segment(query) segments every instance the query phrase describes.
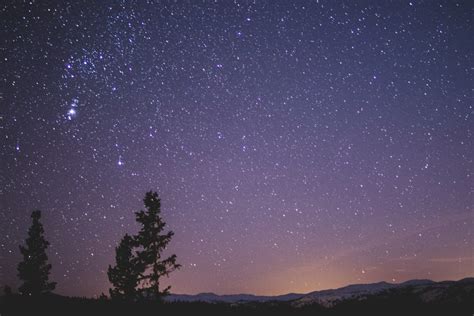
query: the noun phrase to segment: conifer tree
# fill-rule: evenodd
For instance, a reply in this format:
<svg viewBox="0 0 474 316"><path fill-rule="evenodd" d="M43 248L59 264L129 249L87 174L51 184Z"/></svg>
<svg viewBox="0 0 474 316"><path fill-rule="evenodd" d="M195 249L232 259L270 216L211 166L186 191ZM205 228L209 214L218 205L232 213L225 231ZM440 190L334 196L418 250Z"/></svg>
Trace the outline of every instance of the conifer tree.
<svg viewBox="0 0 474 316"><path fill-rule="evenodd" d="M24 282L19 288L19 292L24 295L35 296L49 293L55 289L56 282L49 282L49 276L51 268L51 264L48 263L48 258L46 252L49 243L44 236L44 228L40 221L41 215L41 211L37 210L32 212L31 218L34 221L28 231L28 235L25 246L20 246L20 251L23 257L23 261L18 264L18 277Z"/></svg>
<svg viewBox="0 0 474 316"><path fill-rule="evenodd" d="M162 253L166 248L175 232L171 231L163 233L164 228L166 224L161 217L161 201L158 197L158 193L150 191L146 193L144 200L146 210L137 212L136 217L137 222L141 225L141 229L134 238L138 246L137 255L137 268L141 270L141 289L144 293L146 297L160 299L165 295L169 294L170 286L160 290L160 277L167 276L173 271L181 267L176 262L176 255L172 255L166 258L162 259Z"/></svg>
<svg viewBox="0 0 474 316"><path fill-rule="evenodd" d="M134 239L130 236L126 234L121 241L118 247L116 247L116 264L113 268L109 265L107 274L110 282L111 282L114 288L109 290L112 299L121 299L129 301L132 301L138 298L137 285L138 287L140 270L137 266L138 263L133 253L133 249L135 245Z"/></svg>

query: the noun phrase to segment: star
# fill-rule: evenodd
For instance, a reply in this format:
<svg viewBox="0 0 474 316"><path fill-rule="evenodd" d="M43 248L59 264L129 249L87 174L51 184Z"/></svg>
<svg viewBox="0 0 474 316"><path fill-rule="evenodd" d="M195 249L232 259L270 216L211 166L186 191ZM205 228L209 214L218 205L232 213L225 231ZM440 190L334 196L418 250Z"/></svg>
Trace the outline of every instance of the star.
<svg viewBox="0 0 474 316"><path fill-rule="evenodd" d="M72 120L76 115L77 113L75 109L74 108L70 108L67 113L67 116L68 120Z"/></svg>

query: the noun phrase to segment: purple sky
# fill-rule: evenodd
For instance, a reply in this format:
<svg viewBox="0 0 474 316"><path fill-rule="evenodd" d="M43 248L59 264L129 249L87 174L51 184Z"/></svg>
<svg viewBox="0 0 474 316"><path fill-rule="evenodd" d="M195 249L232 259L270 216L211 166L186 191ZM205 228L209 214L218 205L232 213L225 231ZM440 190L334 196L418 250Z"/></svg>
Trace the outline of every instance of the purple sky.
<svg viewBox="0 0 474 316"><path fill-rule="evenodd" d="M53 267L51 279L58 282L57 293L90 296L108 291L107 266L114 261L114 247L125 233L136 233L134 212L142 208L144 192L155 189L161 196L163 217L175 235L168 252L176 253L183 268L169 278L174 293L201 292L275 294L310 291L358 283L385 281L398 282L414 278L457 279L473 275L473 239L472 46L472 1L345 1L319 1L184 1L174 2L136 1L68 1L21 3L17 1L1 4L0 91L0 284L18 285L15 268L20 259L18 247L26 237L31 211L41 208Z"/></svg>

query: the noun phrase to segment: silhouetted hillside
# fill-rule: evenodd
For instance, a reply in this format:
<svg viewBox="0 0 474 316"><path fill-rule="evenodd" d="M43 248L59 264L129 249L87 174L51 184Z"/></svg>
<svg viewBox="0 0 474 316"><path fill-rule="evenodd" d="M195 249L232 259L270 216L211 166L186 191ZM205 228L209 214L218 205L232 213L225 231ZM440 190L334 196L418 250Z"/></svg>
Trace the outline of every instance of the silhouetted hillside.
<svg viewBox="0 0 474 316"><path fill-rule="evenodd" d="M313 315L437 315L472 315L474 311L474 278L468 278L458 281L433 282L428 280L415 280L399 284L380 283L360 285L352 285L338 289L313 292L301 297L296 293L296 299L287 301L277 300L288 296L262 297L265 301L255 301L259 296L247 295L233 295L219 296L214 294L198 295L193 297L236 299L238 302L186 302L167 302L161 303L150 301L146 301L134 303L124 303L102 299L71 298L50 294L36 299L15 295L1 297L0 312L2 316L16 315L152 315L167 313L171 315ZM332 304L325 304L323 298L327 299L330 295Z"/></svg>

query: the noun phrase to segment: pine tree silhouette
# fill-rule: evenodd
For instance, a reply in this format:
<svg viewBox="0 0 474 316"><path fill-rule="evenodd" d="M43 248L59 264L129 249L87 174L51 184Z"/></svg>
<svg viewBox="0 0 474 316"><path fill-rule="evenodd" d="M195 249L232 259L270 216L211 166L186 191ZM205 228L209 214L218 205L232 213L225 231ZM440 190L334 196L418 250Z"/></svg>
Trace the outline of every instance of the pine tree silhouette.
<svg viewBox="0 0 474 316"><path fill-rule="evenodd" d="M43 226L40 222L41 215L41 211L37 210L32 212L31 218L34 220L28 231L28 237L26 240L26 246L20 246L20 251L23 256L23 261L18 264L18 277L25 282L20 287L18 291L24 295L37 296L37 295L49 293L55 289L56 282L49 282L49 276L51 268L51 264L48 263L48 258L46 252L49 243L44 237L44 231Z"/></svg>
<svg viewBox="0 0 474 316"><path fill-rule="evenodd" d="M160 285L159 281L162 276L167 276L173 271L180 268L181 265L176 263L176 254L163 259L161 254L166 248L175 232L170 231L162 235L162 233L166 224L160 216L161 210L161 201L158 197L158 193L150 191L146 193L144 200L143 199L146 209L135 213L137 222L141 224L141 229L134 238L138 246L137 254L138 268L142 270L140 279L141 283L141 290L147 298L161 299L165 295L169 294L170 286L160 291Z"/></svg>
<svg viewBox="0 0 474 316"><path fill-rule="evenodd" d="M109 290L112 299L121 299L129 301L137 300L138 296L138 293L136 288L139 282L139 278L140 270L137 266L138 263L133 253L133 249L136 243L132 237L126 234L122 239L118 247L116 247L116 264L114 268L109 265L107 275L114 288Z"/></svg>

